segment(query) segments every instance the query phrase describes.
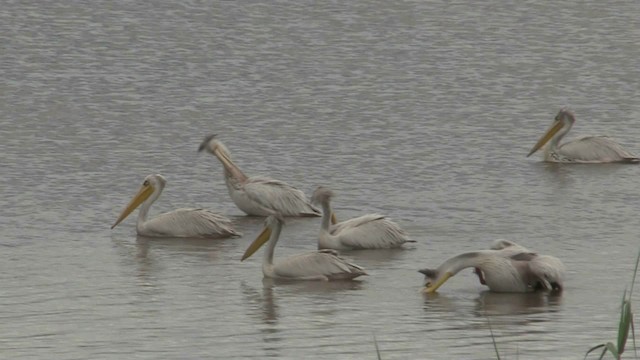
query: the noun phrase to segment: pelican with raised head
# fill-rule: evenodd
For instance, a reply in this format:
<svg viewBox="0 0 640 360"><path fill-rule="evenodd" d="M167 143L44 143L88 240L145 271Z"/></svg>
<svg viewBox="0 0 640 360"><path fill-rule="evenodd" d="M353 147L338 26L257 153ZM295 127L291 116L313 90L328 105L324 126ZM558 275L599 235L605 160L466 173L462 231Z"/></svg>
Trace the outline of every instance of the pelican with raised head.
<svg viewBox="0 0 640 360"><path fill-rule="evenodd" d="M125 208L111 228L112 229L122 221L139 206L141 206L138 217L136 227L138 235L153 237L190 237L223 238L242 235L233 228L231 220L224 216L204 209L182 208L159 215L147 221L147 215L152 204L158 199L166 184L166 180L162 175L156 174L147 176L138 192Z"/></svg>
<svg viewBox="0 0 640 360"><path fill-rule="evenodd" d="M544 149L544 160L548 162L569 163L640 163L640 158L634 154L626 150L619 144L607 136L586 136L561 144L560 140L569 132L575 121L575 116L570 110L563 108L557 114L551 126L530 151L527 156L528 157L534 153L550 141L549 145Z"/></svg>
<svg viewBox="0 0 640 360"><path fill-rule="evenodd" d="M247 177L232 160L229 151L222 142L217 139L215 134L206 137L199 147L199 151L207 151L216 156L224 168L225 181L230 195L237 207L248 215L261 216L266 216L278 214L282 216L320 216L320 211L311 205L302 191L289 185L284 182L267 177L261 176Z"/></svg>
<svg viewBox="0 0 640 360"><path fill-rule="evenodd" d="M482 284L487 285L491 291L500 292L529 292L539 290L562 290L565 270L564 266L558 258L552 256L536 254L517 244L506 240L500 240L495 242L491 249L464 253L448 259L435 269L427 268L419 271L426 276L425 292L434 293L449 279L465 268L474 268Z"/></svg>
<svg viewBox="0 0 640 360"><path fill-rule="evenodd" d="M408 242L416 242L408 239L406 232L399 225L380 214L368 214L340 222L337 222L337 218L330 205L330 201L334 194L330 189L320 186L314 192L312 196L312 202L322 206L323 215L319 237L318 248L323 249L349 250L354 249L370 249L393 248L399 247Z"/></svg>
<svg viewBox="0 0 640 360"><path fill-rule="evenodd" d="M320 280L324 281L339 280L350 280L363 275L367 275L363 268L350 262L339 256L335 250L321 250L290 256L273 263L274 251L282 229L284 221L279 215L266 217L264 229L246 250L242 258L244 260L250 257L263 245L268 242L268 246L265 250L262 268L264 277L268 278L292 280Z"/></svg>

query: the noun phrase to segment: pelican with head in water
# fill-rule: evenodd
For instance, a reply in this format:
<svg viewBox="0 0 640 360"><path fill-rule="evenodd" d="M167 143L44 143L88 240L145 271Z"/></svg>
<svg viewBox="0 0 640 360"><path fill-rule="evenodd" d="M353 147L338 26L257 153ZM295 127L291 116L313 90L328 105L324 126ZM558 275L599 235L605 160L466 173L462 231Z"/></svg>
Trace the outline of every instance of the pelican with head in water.
<svg viewBox="0 0 640 360"><path fill-rule="evenodd" d="M158 199L166 184L166 179L160 174L146 176L139 191L121 213L117 220L111 227L113 229L141 204L136 227L138 235L153 237L195 237L222 238L242 235L233 228L231 220L219 214L202 209L183 208L159 215L147 221L147 214L152 204Z"/></svg>
<svg viewBox="0 0 640 360"><path fill-rule="evenodd" d="M334 249L338 250L367 249L393 248L402 246L402 244L415 241L409 240L407 235L403 229L396 223L388 219L384 215L374 214L369 214L347 220L338 223L335 214L332 210L330 205L330 201L334 194L330 189L320 186L314 192L312 196L312 202L322 205L323 215L318 245L318 249Z"/></svg>
<svg viewBox="0 0 640 360"><path fill-rule="evenodd" d="M291 186L284 182L263 176L247 177L232 160L229 151L222 142L217 139L215 134L206 137L199 147L199 151L207 151L216 156L224 167L225 180L230 196L239 209L249 215L260 216L267 216L277 214L284 216L320 216L320 211L311 205L302 191Z"/></svg>
<svg viewBox="0 0 640 360"><path fill-rule="evenodd" d="M623 163L640 163L640 158L634 154L627 151L619 144L610 138L605 136L585 136L572 141L560 144L560 140L569 132L575 121L575 116L570 110L563 108L557 114L551 126L530 151L527 156L528 157L534 153L550 141L544 152L544 158L547 162L570 163L610 163L614 162Z"/></svg>
<svg viewBox="0 0 640 360"><path fill-rule="evenodd" d="M527 292L539 290L562 290L565 270L564 266L558 258L552 256L536 254L517 244L506 240L500 240L495 242L491 249L464 253L448 259L435 269L427 268L419 271L426 276L426 287L424 291L428 293L434 293L449 279L463 269L473 267L482 284L486 285L494 292Z"/></svg>
<svg viewBox="0 0 640 360"><path fill-rule="evenodd" d="M268 278L290 280L320 280L324 281L339 280L350 280L363 275L367 275L363 268L350 262L339 256L335 250L321 250L290 256L274 262L274 250L282 229L284 221L279 215L271 215L265 221L265 228L245 251L242 260L247 259L268 241L268 246L265 250L262 268L264 277Z"/></svg>

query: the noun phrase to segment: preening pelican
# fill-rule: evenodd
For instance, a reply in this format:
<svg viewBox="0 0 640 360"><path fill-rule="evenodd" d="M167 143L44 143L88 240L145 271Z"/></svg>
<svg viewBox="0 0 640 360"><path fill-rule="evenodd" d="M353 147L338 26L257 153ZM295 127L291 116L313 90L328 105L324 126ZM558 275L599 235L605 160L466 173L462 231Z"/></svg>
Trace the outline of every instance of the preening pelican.
<svg viewBox="0 0 640 360"><path fill-rule="evenodd" d="M223 216L204 209L197 209L183 208L172 211L147 220L147 215L150 207L159 197L166 184L166 180L161 174L147 176L138 192L122 212L116 221L111 227L113 229L141 204L136 227L138 235L153 237L202 237L221 238L242 235L233 228L231 220Z"/></svg>
<svg viewBox="0 0 640 360"><path fill-rule="evenodd" d="M330 201L334 194L330 189L320 186L314 192L312 198L312 202L321 204L323 212L320 234L318 244L318 249L338 249L336 250L391 248L398 247L407 242L416 242L412 240L409 240L404 230L400 228L398 224L388 219L384 215L374 214L368 214L341 222L337 222L335 214L332 210L330 205Z"/></svg>
<svg viewBox="0 0 640 360"><path fill-rule="evenodd" d="M268 241L268 246L265 250L262 268L264 277L277 279L300 280L350 280L363 275L367 275L363 268L351 263L340 257L335 250L319 250L292 256L273 262L274 250L282 229L284 221L280 216L268 216L265 222L265 228L245 251L242 260L246 259L256 252L262 245Z"/></svg>
<svg viewBox="0 0 640 360"><path fill-rule="evenodd" d="M463 269L473 267L480 278L480 282L488 286L494 292L528 292L538 290L562 290L565 268L561 261L555 257L547 255L538 255L515 243L505 240L500 240L494 243L494 249L470 252L461 254L448 259L436 269L423 269L419 271L426 276L426 287L424 291L428 293L433 293L449 279Z"/></svg>
<svg viewBox="0 0 640 360"><path fill-rule="evenodd" d="M304 193L284 182L263 176L247 177L231 159L230 153L223 143L216 139L214 134L206 137L199 147L199 151L206 150L216 156L224 167L225 180L230 196L239 209L249 215L264 216L279 214L283 216L320 216L320 212L308 202Z"/></svg>
<svg viewBox="0 0 640 360"><path fill-rule="evenodd" d="M605 136L586 136L560 145L559 142L569 131L575 122L575 116L570 110L563 108L557 114L551 126L530 151L527 157L533 154L548 142L551 141L544 151L544 159L548 162L571 163L608 163L612 162L629 163L636 163L640 162L640 158L622 148L622 146L610 138Z"/></svg>

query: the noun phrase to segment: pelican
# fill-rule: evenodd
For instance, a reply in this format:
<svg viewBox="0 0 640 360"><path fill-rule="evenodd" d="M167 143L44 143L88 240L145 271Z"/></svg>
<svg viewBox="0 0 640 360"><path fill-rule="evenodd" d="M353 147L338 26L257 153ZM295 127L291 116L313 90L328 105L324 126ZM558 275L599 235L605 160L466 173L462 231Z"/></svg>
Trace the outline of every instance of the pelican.
<svg viewBox="0 0 640 360"><path fill-rule="evenodd" d="M610 138L605 136L585 136L559 145L560 140L569 132L575 121L575 116L570 110L563 108L557 114L551 126L530 151L527 156L528 157L538 150L548 142L551 141L544 151L544 158L547 162L570 163L609 163L613 162L624 163L636 163L640 162L640 158L622 148L622 146Z"/></svg>
<svg viewBox="0 0 640 360"><path fill-rule="evenodd" d="M265 221L265 228L245 251L242 260L247 259L268 241L268 246L264 253L262 269L265 278L296 280L321 280L325 281L336 280L350 280L363 275L367 275L364 269L341 258L335 250L319 250L287 257L273 263L274 250L282 229L284 221L280 215L271 215Z"/></svg>
<svg viewBox="0 0 640 360"><path fill-rule="evenodd" d="M330 205L330 201L334 194L330 189L320 186L314 192L312 196L312 202L322 206L323 215L318 245L318 249L334 249L339 250L391 248L398 247L407 242L416 242L412 240L409 240L404 230L400 228L398 224L388 219L384 215L374 214L368 214L341 222L337 222L335 214L332 210Z"/></svg>
<svg viewBox="0 0 640 360"><path fill-rule="evenodd" d="M428 293L433 293L449 279L463 269L471 267L475 268L481 283L486 285L494 292L527 292L539 290L562 290L565 268L561 261L553 256L536 254L517 244L506 240L500 240L494 244L493 249L463 253L448 259L435 269L423 269L419 271L426 276L426 287L424 291Z"/></svg>
<svg viewBox="0 0 640 360"><path fill-rule="evenodd" d="M111 228L112 229L116 226L138 207L142 204L138 217L136 229L139 235L153 237L201 237L222 238L242 235L233 228L231 220L221 215L202 209L181 208L147 220L147 215L150 207L159 197L166 184L166 180L162 175L156 174L147 176L138 192L125 208Z"/></svg>
<svg viewBox="0 0 640 360"><path fill-rule="evenodd" d="M264 216L279 214L283 216L320 216L320 212L308 202L303 192L291 186L284 182L263 176L247 177L231 159L230 152L221 141L217 140L215 134L206 137L199 147L199 151L205 150L216 156L224 167L225 180L230 196L239 209L249 215Z"/></svg>

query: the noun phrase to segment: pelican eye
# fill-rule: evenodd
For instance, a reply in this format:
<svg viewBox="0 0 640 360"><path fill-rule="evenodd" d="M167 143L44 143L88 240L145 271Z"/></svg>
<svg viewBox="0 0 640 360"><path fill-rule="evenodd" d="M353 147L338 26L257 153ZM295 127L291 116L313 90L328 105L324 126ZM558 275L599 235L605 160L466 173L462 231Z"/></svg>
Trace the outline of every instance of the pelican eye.
<svg viewBox="0 0 640 360"><path fill-rule="evenodd" d="M149 184L150 184L148 180L145 180L143 183L144 186L149 186Z"/></svg>
<svg viewBox="0 0 640 360"><path fill-rule="evenodd" d="M432 283L431 285L431 282L426 282L425 286L427 287L431 287Z"/></svg>

